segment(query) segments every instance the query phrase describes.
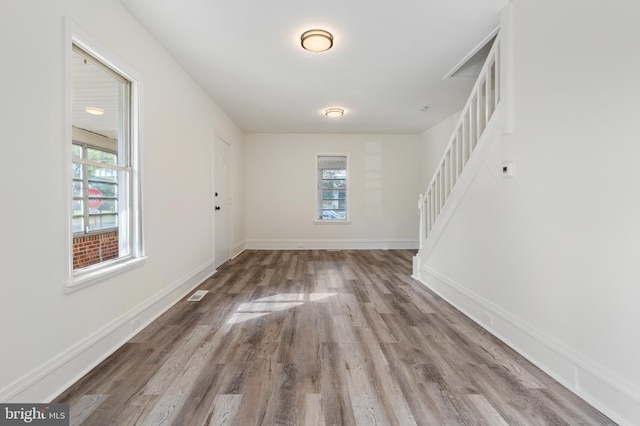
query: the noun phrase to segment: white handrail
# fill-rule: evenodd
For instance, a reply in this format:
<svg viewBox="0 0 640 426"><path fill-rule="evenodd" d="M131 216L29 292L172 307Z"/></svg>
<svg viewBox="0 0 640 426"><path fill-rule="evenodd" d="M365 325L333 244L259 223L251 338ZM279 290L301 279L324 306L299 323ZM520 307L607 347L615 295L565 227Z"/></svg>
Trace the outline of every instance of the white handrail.
<svg viewBox="0 0 640 426"><path fill-rule="evenodd" d="M420 248L422 248L423 242L429 235L439 216L461 175L489 121L501 100L500 85L500 33L495 38L492 46L455 128L452 136L430 182L424 194L420 194L419 199L420 221Z"/></svg>

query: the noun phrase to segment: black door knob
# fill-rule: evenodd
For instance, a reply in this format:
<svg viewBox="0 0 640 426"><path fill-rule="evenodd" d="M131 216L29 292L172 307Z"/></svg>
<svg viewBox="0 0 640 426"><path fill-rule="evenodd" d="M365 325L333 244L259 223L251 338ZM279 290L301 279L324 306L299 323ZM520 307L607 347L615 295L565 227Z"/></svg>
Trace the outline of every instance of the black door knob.
<svg viewBox="0 0 640 426"><path fill-rule="evenodd" d="M215 206L215 210L218 211L222 208L219 206Z"/></svg>

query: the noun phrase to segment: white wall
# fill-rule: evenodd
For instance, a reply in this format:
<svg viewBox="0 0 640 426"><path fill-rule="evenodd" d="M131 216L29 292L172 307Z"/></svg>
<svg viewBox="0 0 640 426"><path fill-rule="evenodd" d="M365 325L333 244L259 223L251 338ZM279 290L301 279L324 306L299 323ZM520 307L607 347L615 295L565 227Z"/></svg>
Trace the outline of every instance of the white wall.
<svg viewBox="0 0 640 426"><path fill-rule="evenodd" d="M244 154L245 150L244 143L244 134L240 143L236 142L232 143L231 152L232 160L231 181L233 197L232 202L232 210L233 208L230 254L232 258L244 250L245 242L245 213L246 209L245 200L245 173Z"/></svg>
<svg viewBox="0 0 640 426"><path fill-rule="evenodd" d="M640 101L640 59L637 43L640 38L640 3L573 0L513 0L511 33L504 34L513 45L513 79L514 133L496 141L484 165L425 265L422 277L431 286L449 297L579 394L623 424L638 424L640 417L640 341L638 337L640 290L640 199L638 195L640 146ZM499 176L501 161L514 160L518 174L512 179Z"/></svg>
<svg viewBox="0 0 640 426"><path fill-rule="evenodd" d="M425 191L432 178L435 173L440 161L451 138L458 120L460 119L461 111L453 114L437 124L428 129L420 135L421 141L420 171L422 189L421 193Z"/></svg>
<svg viewBox="0 0 640 426"><path fill-rule="evenodd" d="M236 154L242 152L242 134L233 123L154 40L118 1L41 0L25 2L3 2L0 11L0 49L2 60L0 71L0 140L2 144L3 166L0 246L2 250L0 316L2 349L0 355L0 401L44 402L54 396L85 370L213 271L213 215L210 188L212 176L211 150L214 131L233 144ZM68 18L143 76L143 118L142 138L144 224L147 261L142 267L70 294L63 294L68 262L66 225L69 206L67 172L70 162L64 153L69 141L65 139L65 54L64 17ZM235 239L243 239L242 228L238 226Z"/></svg>
<svg viewBox="0 0 640 426"><path fill-rule="evenodd" d="M418 170L419 137L403 135L283 134L248 134L245 138L246 214L245 219L248 248L319 248L332 247L372 248L417 247L418 220L417 199L419 191ZM315 178L315 154L319 152L350 152L351 224L314 224Z"/></svg>

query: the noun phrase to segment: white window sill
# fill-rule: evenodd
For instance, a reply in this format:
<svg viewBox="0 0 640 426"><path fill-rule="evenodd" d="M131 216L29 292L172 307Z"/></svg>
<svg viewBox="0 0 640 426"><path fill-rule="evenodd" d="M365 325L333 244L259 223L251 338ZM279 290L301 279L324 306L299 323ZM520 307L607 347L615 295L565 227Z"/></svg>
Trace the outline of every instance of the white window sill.
<svg viewBox="0 0 640 426"><path fill-rule="evenodd" d="M146 257L141 257L137 258L122 259L108 265L101 265L93 269L73 274L71 278L64 286L64 293L68 294L118 275L143 265L146 261Z"/></svg>
<svg viewBox="0 0 640 426"><path fill-rule="evenodd" d="M325 225L347 225L351 224L351 220L316 220L315 219L314 224Z"/></svg>

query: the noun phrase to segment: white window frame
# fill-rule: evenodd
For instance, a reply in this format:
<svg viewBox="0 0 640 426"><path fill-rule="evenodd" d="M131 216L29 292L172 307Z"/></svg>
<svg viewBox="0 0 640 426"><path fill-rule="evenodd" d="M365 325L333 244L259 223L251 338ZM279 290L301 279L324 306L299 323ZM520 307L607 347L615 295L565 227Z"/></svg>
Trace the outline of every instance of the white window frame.
<svg viewBox="0 0 640 426"><path fill-rule="evenodd" d="M67 252L66 278L63 291L69 293L105 280L142 265L146 259L143 234L142 215L141 172L142 167L140 154L142 142L140 133L142 113L141 109L142 79L139 73L112 53L99 42L75 24L70 19L65 19L65 74L66 78L64 87L65 111L65 128L64 149L65 157L69 163L65 175L65 182L67 206ZM129 252L127 256L103 262L74 271L73 267L72 188L72 124L71 101L71 58L73 45L78 46L131 83L130 88L129 158L129 205L120 221L125 221L123 228L126 235L120 235L120 245L126 245Z"/></svg>
<svg viewBox="0 0 640 426"><path fill-rule="evenodd" d="M350 196L351 192L350 167L350 153L346 152L321 152L315 153L314 162L314 197L315 201L314 206L314 224L351 224L351 209ZM345 210L345 219L321 219L318 214L321 209L322 197L322 189L320 183L321 179L320 175L319 158L322 157L344 157L346 162L346 179Z"/></svg>

